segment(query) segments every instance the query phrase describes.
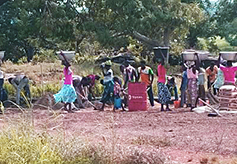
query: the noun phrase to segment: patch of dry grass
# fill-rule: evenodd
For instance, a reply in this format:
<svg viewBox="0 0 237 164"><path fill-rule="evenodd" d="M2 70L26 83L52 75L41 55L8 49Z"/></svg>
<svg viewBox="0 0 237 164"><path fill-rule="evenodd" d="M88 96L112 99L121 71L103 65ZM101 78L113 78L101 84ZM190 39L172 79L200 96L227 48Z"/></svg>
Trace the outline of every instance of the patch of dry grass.
<svg viewBox="0 0 237 164"><path fill-rule="evenodd" d="M148 145L158 147L162 147L171 146L171 141L167 138L163 137L161 138L160 136L160 138L152 136L150 136L142 135L132 140L132 144L137 145Z"/></svg>
<svg viewBox="0 0 237 164"><path fill-rule="evenodd" d="M5 74L9 74L22 73L26 74L34 83L49 82L58 81L60 76L62 73L63 68L60 62L61 61L58 61L54 63L39 63L35 65L31 64L33 63L19 64L13 64L12 62L8 61L6 61L1 67Z"/></svg>
<svg viewBox="0 0 237 164"><path fill-rule="evenodd" d="M75 164L95 164L99 163L104 164L143 164L147 163L154 164L163 164L168 160L156 149L148 151L136 146L125 147L114 143L91 143L85 138L81 136L69 136L64 130L63 125L58 125L58 121L64 119L63 115L54 114L49 116L50 122L55 122L56 127L54 129L54 133L50 134L48 129L39 129L34 126L35 120L33 111L30 109L26 110L22 109L22 114L11 118L6 115L1 116L5 126L1 129L0 136L0 163L15 163L16 161L20 164L27 163L43 163ZM43 123L47 127L47 122ZM47 109L52 113L51 109Z"/></svg>

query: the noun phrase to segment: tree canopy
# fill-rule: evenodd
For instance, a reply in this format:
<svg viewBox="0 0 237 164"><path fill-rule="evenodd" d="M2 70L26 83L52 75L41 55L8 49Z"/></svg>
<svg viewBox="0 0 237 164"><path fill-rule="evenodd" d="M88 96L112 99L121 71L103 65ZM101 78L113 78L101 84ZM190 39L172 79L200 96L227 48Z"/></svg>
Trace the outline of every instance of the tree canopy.
<svg viewBox="0 0 237 164"><path fill-rule="evenodd" d="M233 45L237 44L235 30L237 22L236 15L236 1L222 0L216 5L217 9L214 14L210 13L211 4L209 0L118 0L120 1L112 0L31 0L13 1L9 0L0 6L0 49L5 50L9 59L16 60L23 56L27 56L29 61L40 48L49 49L72 49L79 51L81 42L85 39L90 42L98 41L104 48L116 49L128 46L130 37L135 39L148 49L152 49L153 46L162 46L181 47L178 49L194 47L196 45L198 37L208 37L218 35L225 38Z"/></svg>

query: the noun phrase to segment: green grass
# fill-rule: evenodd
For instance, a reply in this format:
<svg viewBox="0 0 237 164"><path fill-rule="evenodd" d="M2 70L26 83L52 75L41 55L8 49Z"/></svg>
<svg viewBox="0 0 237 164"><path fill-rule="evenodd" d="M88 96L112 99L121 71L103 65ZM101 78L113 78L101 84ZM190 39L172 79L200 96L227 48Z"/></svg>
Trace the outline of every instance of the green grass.
<svg viewBox="0 0 237 164"><path fill-rule="evenodd" d="M30 87L31 93L33 98L37 98L41 97L44 93L49 92L54 94L58 92L60 90L61 86L61 84L57 83L46 83L48 84L39 85L41 84L35 85L30 85ZM5 83L3 87L7 90L8 94L10 97L14 97L16 93L16 92L14 88L11 84L7 83Z"/></svg>

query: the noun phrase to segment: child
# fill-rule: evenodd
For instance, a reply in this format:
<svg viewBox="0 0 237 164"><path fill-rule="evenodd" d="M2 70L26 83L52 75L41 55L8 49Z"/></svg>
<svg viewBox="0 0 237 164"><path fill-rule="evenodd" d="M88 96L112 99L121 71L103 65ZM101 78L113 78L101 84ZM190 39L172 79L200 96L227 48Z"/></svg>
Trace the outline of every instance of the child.
<svg viewBox="0 0 237 164"><path fill-rule="evenodd" d="M70 68L71 65L70 64L63 53L61 52L62 57L63 55L64 60L62 62L63 65L65 66L63 71L64 73L65 78L63 87L61 89L58 93L54 95L54 98L56 103L61 101L64 102L65 106L64 107L66 111L68 106L68 112L73 112L72 109L72 103L76 100L77 96L77 95L74 88L72 84L73 80L72 76L73 74L73 73Z"/></svg>
<svg viewBox="0 0 237 164"><path fill-rule="evenodd" d="M175 79L174 77L167 77L167 82L166 86L167 86L170 93L170 94L174 93L175 99L176 100L178 100L178 93L176 84Z"/></svg>
<svg viewBox="0 0 237 164"><path fill-rule="evenodd" d="M123 90L121 86L122 86L122 82L121 81L118 77L114 77L113 79L114 83L114 106L113 111L117 110L115 109L119 109L121 108L125 111L124 107L122 103L122 98L121 100L120 94L123 93Z"/></svg>

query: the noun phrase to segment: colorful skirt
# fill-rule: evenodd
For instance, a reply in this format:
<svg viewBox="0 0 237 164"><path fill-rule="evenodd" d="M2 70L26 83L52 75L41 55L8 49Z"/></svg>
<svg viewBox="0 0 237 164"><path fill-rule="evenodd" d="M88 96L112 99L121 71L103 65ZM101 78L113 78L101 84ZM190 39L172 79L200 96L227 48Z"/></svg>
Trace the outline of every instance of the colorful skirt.
<svg viewBox="0 0 237 164"><path fill-rule="evenodd" d="M54 97L56 104L57 102L72 103L77 99L77 95L75 90L73 86L68 84L64 84L60 91L56 94L55 93Z"/></svg>
<svg viewBox="0 0 237 164"><path fill-rule="evenodd" d="M158 85L158 102L162 104L167 104L171 99L171 95L169 91L167 86L164 84L159 82L157 85Z"/></svg>
<svg viewBox="0 0 237 164"><path fill-rule="evenodd" d="M104 103L108 102L111 103L113 102L114 85L113 81L109 81L109 82L104 83L104 91L102 97L100 101Z"/></svg>
<svg viewBox="0 0 237 164"><path fill-rule="evenodd" d="M190 100L191 107L195 107L196 105L197 98L198 96L198 92L197 79L193 78L192 79L188 79L188 95L190 96L189 100Z"/></svg>

